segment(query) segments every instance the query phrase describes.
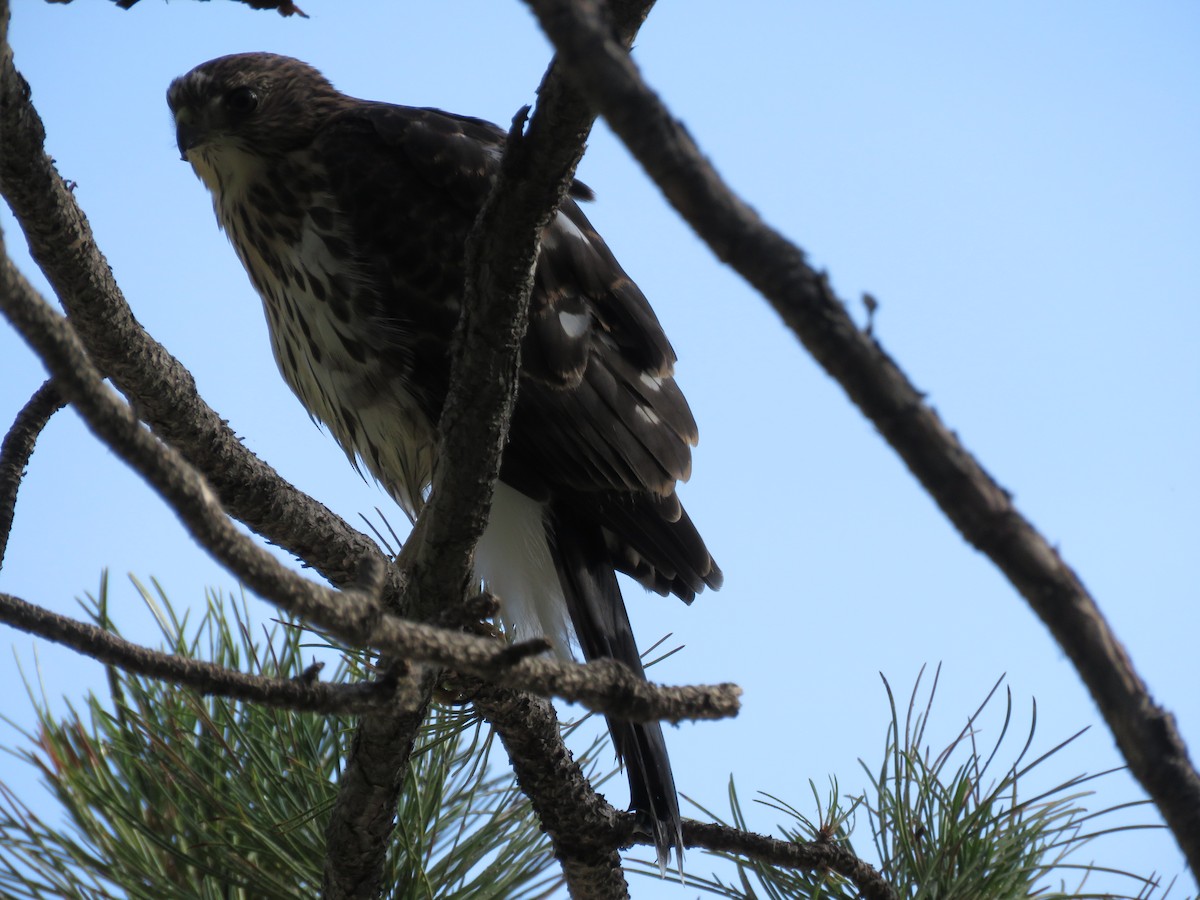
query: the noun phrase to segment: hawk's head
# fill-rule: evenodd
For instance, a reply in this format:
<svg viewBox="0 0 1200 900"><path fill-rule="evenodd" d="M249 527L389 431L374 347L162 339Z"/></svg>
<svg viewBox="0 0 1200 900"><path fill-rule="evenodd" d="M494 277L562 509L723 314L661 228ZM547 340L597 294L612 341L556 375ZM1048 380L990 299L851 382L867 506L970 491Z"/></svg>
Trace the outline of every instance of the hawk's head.
<svg viewBox="0 0 1200 900"><path fill-rule="evenodd" d="M181 158L190 162L207 182L206 169L223 169L222 161L245 154L268 158L283 154L309 143L314 126L329 105L336 105L342 97L319 71L296 59L265 53L243 53L210 60L171 82L166 99L173 115Z"/></svg>

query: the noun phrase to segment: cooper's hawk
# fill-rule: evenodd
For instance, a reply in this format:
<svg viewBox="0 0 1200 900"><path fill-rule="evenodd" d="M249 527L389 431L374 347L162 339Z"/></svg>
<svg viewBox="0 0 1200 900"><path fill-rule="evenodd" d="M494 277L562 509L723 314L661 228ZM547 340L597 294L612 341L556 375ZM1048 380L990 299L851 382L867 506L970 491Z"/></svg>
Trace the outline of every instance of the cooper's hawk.
<svg viewBox="0 0 1200 900"><path fill-rule="evenodd" d="M206 62L171 84L168 94L181 153L212 193L215 212L263 301L274 355L283 376L310 414L326 425L355 465L364 465L412 517L418 513L429 484L449 375L448 351L464 285L464 242L495 178L506 134L491 123L443 112L354 99L339 92L314 68L291 58L252 52ZM691 601L704 586L719 588L722 575L675 495L676 482L688 477L697 428L672 374L675 355L651 307L575 203L592 195L577 182L542 237L522 358L520 387L489 522L476 552L477 574L501 600L502 618L518 637L546 634L558 652L569 657L572 630L586 659L615 658L645 677L615 573L625 572L650 589ZM678 802L661 727L608 720L615 747L628 770L632 805L650 827L662 862L681 842Z"/></svg>

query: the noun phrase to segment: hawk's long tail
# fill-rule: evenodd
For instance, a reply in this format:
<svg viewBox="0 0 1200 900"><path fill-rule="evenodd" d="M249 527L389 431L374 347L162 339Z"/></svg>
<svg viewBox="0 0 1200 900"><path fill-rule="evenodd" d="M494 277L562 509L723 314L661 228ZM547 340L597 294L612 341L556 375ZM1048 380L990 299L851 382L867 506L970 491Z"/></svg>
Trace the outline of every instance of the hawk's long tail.
<svg viewBox="0 0 1200 900"><path fill-rule="evenodd" d="M605 550L599 526L561 515L555 517L550 546L572 622L586 660L616 658L644 679L645 674L615 572ZM673 848L681 865L682 855L681 817L671 766L661 726L658 722L633 723L605 716L617 755L625 766L630 787L631 807L648 833L653 836L660 868L664 873Z"/></svg>

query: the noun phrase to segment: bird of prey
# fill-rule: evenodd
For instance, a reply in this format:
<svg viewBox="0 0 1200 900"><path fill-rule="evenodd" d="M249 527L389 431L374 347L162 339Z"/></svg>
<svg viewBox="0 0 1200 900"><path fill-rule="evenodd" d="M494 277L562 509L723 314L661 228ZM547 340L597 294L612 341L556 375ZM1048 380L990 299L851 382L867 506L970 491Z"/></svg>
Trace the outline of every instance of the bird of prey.
<svg viewBox="0 0 1200 900"><path fill-rule="evenodd" d="M418 514L430 482L450 370L449 350L463 292L465 241L496 176L507 135L489 122L436 110L360 100L341 93L317 70L295 58L249 52L208 61L172 82L167 93L180 153L211 192L215 213L262 300L277 367L310 415L326 426L356 466L365 467L412 517ZM719 588L722 574L676 496L676 482L688 479L697 425L673 377L675 354L653 310L576 203L592 193L577 181L540 239L517 398L489 521L475 553L476 574L500 600L502 621L519 639L544 634L558 653L570 658L572 633L587 660L614 658L645 677L615 572L625 572L650 590L691 601L703 587ZM660 724L630 723L609 718L611 737L629 776L632 807L655 841L661 863L682 846L678 800Z"/></svg>

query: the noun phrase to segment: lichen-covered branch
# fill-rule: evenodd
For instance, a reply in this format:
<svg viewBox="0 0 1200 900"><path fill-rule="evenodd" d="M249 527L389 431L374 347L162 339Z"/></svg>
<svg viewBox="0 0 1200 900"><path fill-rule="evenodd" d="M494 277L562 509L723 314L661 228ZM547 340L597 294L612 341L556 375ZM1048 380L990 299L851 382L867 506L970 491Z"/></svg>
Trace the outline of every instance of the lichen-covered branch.
<svg viewBox="0 0 1200 900"><path fill-rule="evenodd" d="M505 748L522 791L528 797L553 845L574 900L605 900L629 896L618 849L631 841L633 817L619 815L594 789L562 741L558 720L553 708L546 700L521 692L484 686L474 700L477 709L494 728Z"/></svg>
<svg viewBox="0 0 1200 900"><path fill-rule="evenodd" d="M25 286L7 255L0 254L0 309L35 350L53 374L61 392L72 403L90 429L163 497L202 546L264 599L354 646L378 649L401 658L449 667L512 687L539 692L543 689L585 705L598 700L597 710L632 717L690 717L717 718L737 712L739 690L730 684L711 689L657 688L635 678L620 666L591 664L587 666L520 654L491 639L406 620L386 612L381 599L384 565L375 554L360 560L360 577L346 590L334 590L312 582L282 564L236 528L201 475L174 450L143 428L131 409L104 385L66 319ZM664 701L661 710L654 707L656 695Z"/></svg>
<svg viewBox="0 0 1200 900"><path fill-rule="evenodd" d="M217 695L291 710L343 715L367 711L395 701L397 673L388 674L380 681L340 685L319 682L316 678L319 667L306 672L302 678L275 678L241 672L204 661L154 650L129 641L98 626L58 614L9 594L0 593L0 621L34 635L66 646L82 654L127 672L188 687L204 695Z"/></svg>
<svg viewBox="0 0 1200 900"><path fill-rule="evenodd" d="M2 567L14 517L18 491L38 437L53 415L66 404L51 379L47 380L32 396L18 414L0 445L0 569Z"/></svg>
<svg viewBox="0 0 1200 900"><path fill-rule="evenodd" d="M1130 768L1157 805L1195 871L1200 871L1200 780L1171 714L1155 703L1122 646L1078 576L1016 507L1009 492L999 485L947 427L878 342L857 327L823 275L809 266L802 251L766 223L723 182L686 130L642 78L636 66L609 33L597 0L528 0L573 78L682 216L711 249L764 295L799 339L885 437L968 542L987 555L1021 593L1070 658L1094 698Z"/></svg>

